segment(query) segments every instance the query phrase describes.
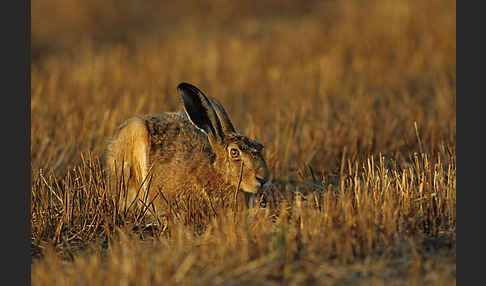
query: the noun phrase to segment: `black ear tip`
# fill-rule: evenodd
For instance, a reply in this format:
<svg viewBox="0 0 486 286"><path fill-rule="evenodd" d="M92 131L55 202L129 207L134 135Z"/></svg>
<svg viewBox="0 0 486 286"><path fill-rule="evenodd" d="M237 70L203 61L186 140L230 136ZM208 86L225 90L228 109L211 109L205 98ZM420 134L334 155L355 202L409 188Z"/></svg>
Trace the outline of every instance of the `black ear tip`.
<svg viewBox="0 0 486 286"><path fill-rule="evenodd" d="M189 91L196 92L197 94L198 88L191 84L185 82L181 82L177 87L178 90L181 91Z"/></svg>

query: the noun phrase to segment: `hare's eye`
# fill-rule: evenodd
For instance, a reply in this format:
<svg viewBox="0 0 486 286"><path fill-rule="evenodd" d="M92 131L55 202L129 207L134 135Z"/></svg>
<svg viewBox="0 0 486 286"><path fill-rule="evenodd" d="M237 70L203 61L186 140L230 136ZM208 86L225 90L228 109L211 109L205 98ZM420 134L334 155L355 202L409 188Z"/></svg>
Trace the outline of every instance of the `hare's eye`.
<svg viewBox="0 0 486 286"><path fill-rule="evenodd" d="M240 151L235 148L231 148L230 151L230 156L233 158L238 158L240 154L239 152Z"/></svg>

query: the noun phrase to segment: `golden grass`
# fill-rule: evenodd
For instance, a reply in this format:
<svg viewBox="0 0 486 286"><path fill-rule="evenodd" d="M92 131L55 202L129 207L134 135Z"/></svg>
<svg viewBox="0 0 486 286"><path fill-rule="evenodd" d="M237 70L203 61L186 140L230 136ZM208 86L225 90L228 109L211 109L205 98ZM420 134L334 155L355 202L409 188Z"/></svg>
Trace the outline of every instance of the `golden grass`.
<svg viewBox="0 0 486 286"><path fill-rule="evenodd" d="M31 215L32 245L32 283L39 285L154 285L191 284L212 285L245 284L400 285L456 285L456 1L339 1L282 1L226 2L222 1L162 3L152 1L125 6L113 1L48 0L32 3L31 165L32 169ZM248 213L234 210L231 203L207 207L207 198L197 197L173 206L166 219L147 226L148 218L139 212L116 215L117 199L106 194L103 154L107 141L117 125L133 114L160 113L182 108L174 88L182 81L192 82L223 102L238 130L263 142L268 165L276 179L265 208Z"/></svg>

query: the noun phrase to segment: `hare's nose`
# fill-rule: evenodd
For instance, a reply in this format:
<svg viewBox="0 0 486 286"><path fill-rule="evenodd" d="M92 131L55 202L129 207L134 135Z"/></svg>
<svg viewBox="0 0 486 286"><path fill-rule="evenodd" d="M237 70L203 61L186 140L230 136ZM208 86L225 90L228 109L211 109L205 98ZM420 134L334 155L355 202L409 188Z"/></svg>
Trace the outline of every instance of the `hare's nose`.
<svg viewBox="0 0 486 286"><path fill-rule="evenodd" d="M256 176L256 180L260 183L260 186L262 186L266 183L266 179L265 178L257 177Z"/></svg>

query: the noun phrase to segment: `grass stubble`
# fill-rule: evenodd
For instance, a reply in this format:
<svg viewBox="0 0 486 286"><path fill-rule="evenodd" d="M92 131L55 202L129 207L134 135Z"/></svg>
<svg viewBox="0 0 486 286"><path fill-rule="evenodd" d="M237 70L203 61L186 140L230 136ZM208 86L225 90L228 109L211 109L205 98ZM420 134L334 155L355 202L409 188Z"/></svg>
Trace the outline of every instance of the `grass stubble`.
<svg viewBox="0 0 486 286"><path fill-rule="evenodd" d="M161 285L187 284L208 285L310 285L456 285L456 1L346 1L309 1L306 5L288 1L226 3L202 2L197 4L181 1L169 7L148 0L149 6L115 6L114 12L101 2L72 0L69 7L58 0L32 3L31 168L32 172L31 211L32 283L36 285ZM192 82L223 102L238 129L265 144L266 161L276 180L264 208L248 212L234 209L233 194L218 198L195 194L168 203L166 219L147 224L150 209L117 212L121 198L108 194L102 155L108 139L118 124L133 114L158 113L180 109L181 105L174 89L180 81ZM84 39L74 38L68 31L81 31ZM50 4L64 11L54 16ZM191 14L182 16L192 6Z"/></svg>

